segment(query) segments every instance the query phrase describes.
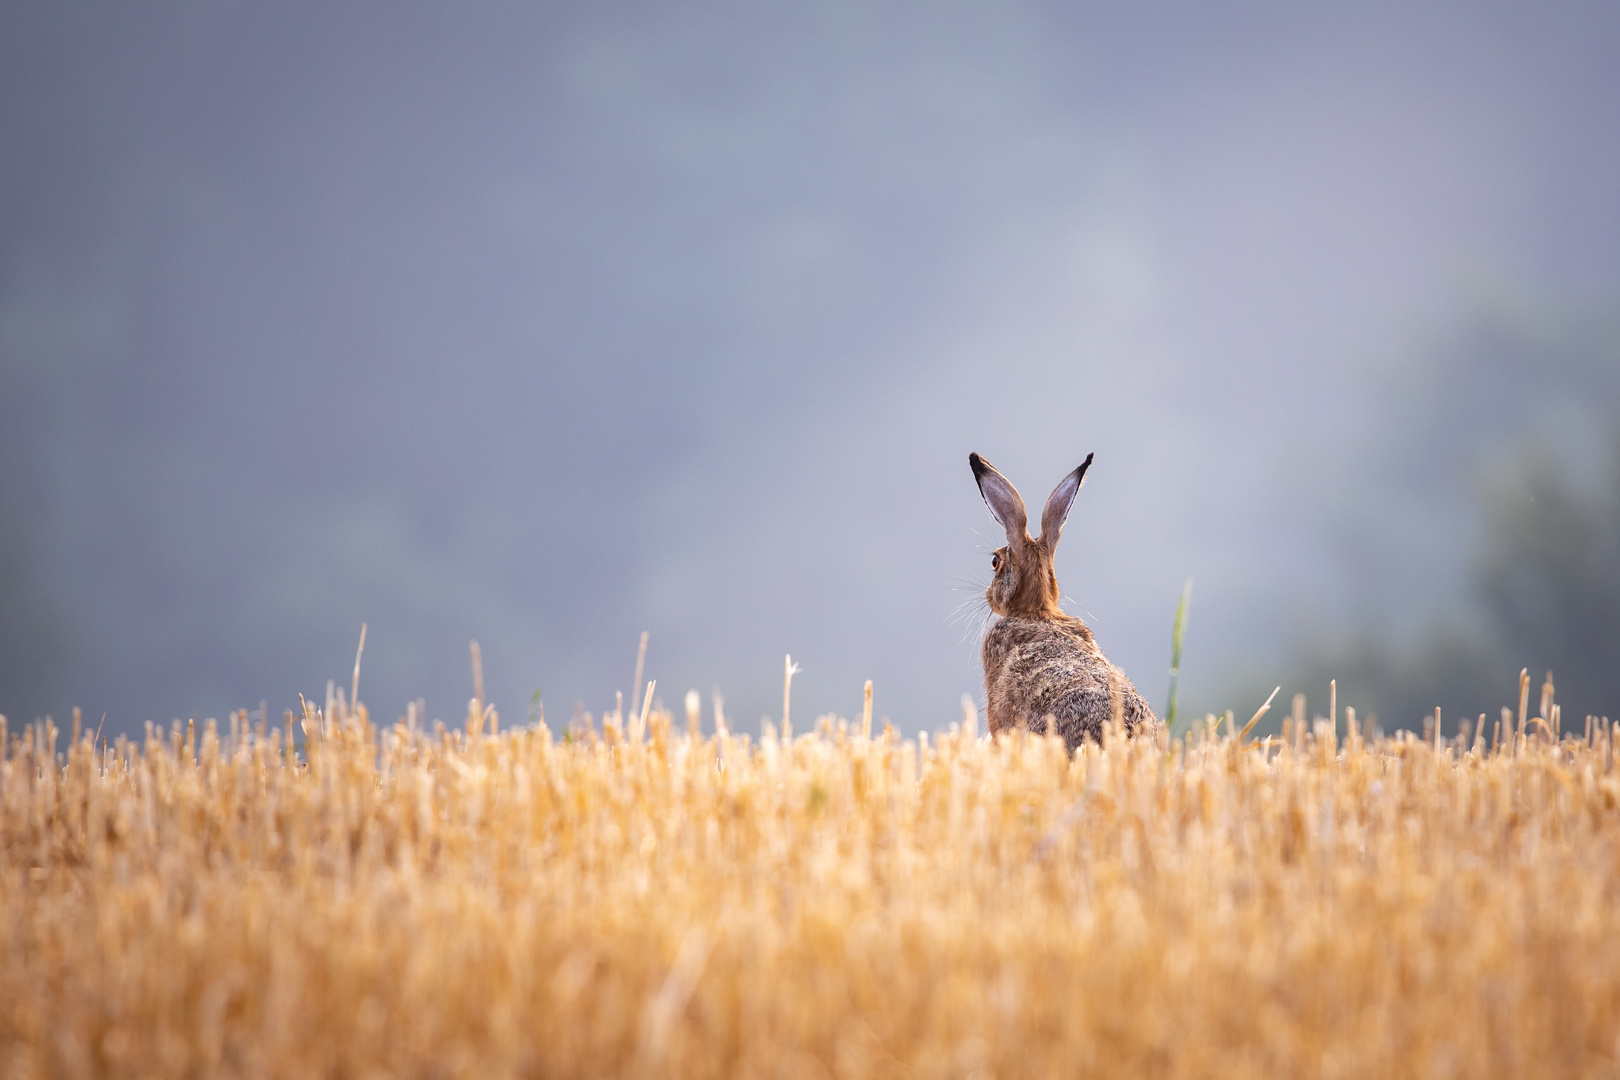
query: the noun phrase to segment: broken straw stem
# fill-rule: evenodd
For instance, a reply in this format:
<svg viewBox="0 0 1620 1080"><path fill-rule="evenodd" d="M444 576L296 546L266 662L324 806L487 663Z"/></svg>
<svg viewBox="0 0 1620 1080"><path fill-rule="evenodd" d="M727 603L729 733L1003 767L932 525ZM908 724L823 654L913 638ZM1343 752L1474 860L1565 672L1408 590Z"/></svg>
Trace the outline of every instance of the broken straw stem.
<svg viewBox="0 0 1620 1080"><path fill-rule="evenodd" d="M784 694L782 720L784 738L791 738L790 713L791 680L794 674L798 673L801 669L791 661L791 654L786 654L785 659Z"/></svg>
<svg viewBox="0 0 1620 1080"><path fill-rule="evenodd" d="M367 624L363 621L358 645L351 686L350 705L351 710L358 707L358 682L367 629Z"/></svg>

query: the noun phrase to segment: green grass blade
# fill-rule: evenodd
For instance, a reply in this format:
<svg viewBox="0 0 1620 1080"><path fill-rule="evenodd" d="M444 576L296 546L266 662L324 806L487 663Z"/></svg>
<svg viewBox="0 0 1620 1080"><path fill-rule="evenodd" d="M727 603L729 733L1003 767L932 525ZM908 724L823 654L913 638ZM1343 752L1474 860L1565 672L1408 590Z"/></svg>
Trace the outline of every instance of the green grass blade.
<svg viewBox="0 0 1620 1080"><path fill-rule="evenodd" d="M1176 726L1179 708L1178 687L1184 637L1193 583L1190 576L1186 581L1175 612L1172 631L1172 659L1164 720L1167 729L1172 739L1177 735Z"/></svg>

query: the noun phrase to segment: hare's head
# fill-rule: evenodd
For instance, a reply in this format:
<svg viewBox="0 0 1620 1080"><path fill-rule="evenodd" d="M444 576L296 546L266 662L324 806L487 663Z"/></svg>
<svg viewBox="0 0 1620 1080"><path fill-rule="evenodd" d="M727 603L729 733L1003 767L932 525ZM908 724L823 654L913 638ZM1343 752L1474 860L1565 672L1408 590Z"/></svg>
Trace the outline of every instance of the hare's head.
<svg viewBox="0 0 1620 1080"><path fill-rule="evenodd" d="M1089 453L1084 462L1060 481L1047 500L1042 514L1040 538L1032 540L1027 531L1027 518L1024 502L1012 483L975 452L968 459L980 491L994 518L1004 528L1008 543L992 554L993 579L985 594L990 607L996 614L1048 618L1061 614L1053 556L1064 523L1093 456Z"/></svg>

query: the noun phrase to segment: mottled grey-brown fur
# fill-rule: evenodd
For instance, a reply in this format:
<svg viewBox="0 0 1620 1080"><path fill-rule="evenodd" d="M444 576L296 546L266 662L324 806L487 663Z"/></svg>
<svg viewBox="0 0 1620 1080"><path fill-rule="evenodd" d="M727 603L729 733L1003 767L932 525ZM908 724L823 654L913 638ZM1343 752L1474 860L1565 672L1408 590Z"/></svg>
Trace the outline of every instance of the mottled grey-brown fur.
<svg viewBox="0 0 1620 1080"><path fill-rule="evenodd" d="M992 733L1022 727L1038 732L1044 731L1047 717L1071 749L1087 738L1100 743L1103 729L1117 707L1126 732L1133 735L1156 726L1155 715L1127 677L1104 656L1081 620L1063 614L1057 619L1033 619L1016 615L1002 617L986 633L982 649L986 680L989 726Z"/></svg>
<svg viewBox="0 0 1620 1080"><path fill-rule="evenodd" d="M1050 726L1072 750L1087 738L1100 742L1105 725L1117 717L1128 735L1156 732L1159 724L1150 707L1122 671L1109 662L1082 621L1061 611L1052 554L1092 456L1060 482L1043 509L1041 538L1029 538L1024 501L1007 479L976 453L969 462L988 507L1007 533L1008 544L993 554L994 578L986 590L987 603L1000 618L985 634L982 651L986 682L988 723L992 734L1021 727L1042 733Z"/></svg>

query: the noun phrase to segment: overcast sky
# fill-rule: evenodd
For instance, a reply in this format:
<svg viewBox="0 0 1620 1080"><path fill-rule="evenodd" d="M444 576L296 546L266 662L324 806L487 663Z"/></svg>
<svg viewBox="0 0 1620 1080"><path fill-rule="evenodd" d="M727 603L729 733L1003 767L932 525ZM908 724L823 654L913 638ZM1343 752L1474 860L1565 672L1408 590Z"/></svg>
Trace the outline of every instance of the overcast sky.
<svg viewBox="0 0 1620 1080"><path fill-rule="evenodd" d="M1231 672L1282 664L1301 619L1417 625L1443 603L1470 538L1470 477L1526 432L1587 457L1618 399L1602 358L1575 373L1542 368L1535 348L1473 357L1482 326L1547 341L1611 313L1620 285L1620 13L1613 3L963 5L83 4L0 4L0 648L0 710L18 718L81 707L116 731L268 701L277 710L348 676L361 621L370 624L361 695L386 720L423 695L431 715L458 720L471 693L467 641L481 641L490 696L512 722L539 688L552 718L628 696L640 631L663 699L718 686L742 729L779 710L782 655L800 662L795 715L858 710L863 679L876 682L877 710L909 730L944 726L981 686L974 615L948 621L985 581L997 536L965 463L978 450L1036 502L1089 451L1097 454L1058 551L1059 582L1106 650L1162 708L1172 612L1184 578L1196 578L1183 694L1194 709L1225 707Z"/></svg>

